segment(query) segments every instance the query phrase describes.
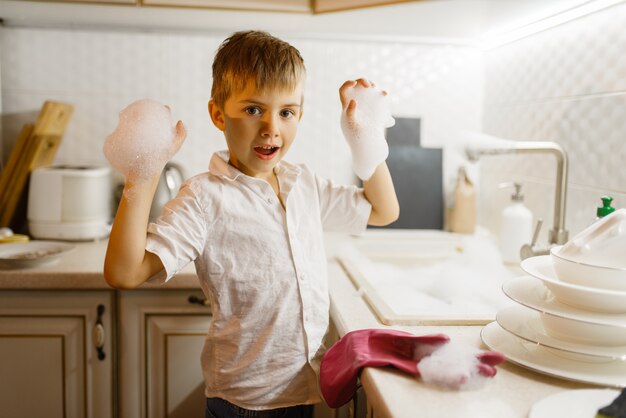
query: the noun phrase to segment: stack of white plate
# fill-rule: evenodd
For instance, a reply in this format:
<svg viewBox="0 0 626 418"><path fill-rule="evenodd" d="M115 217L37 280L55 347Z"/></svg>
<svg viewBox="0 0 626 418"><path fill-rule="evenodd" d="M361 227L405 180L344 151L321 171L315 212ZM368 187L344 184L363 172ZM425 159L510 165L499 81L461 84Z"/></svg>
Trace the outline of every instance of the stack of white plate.
<svg viewBox="0 0 626 418"><path fill-rule="evenodd" d="M607 386L626 387L626 268L609 267L582 263L565 258L556 246L549 255L530 258L523 261L520 266L528 275L508 280L503 285L503 292L518 304L498 311L496 320L483 329L481 336L487 346L506 355L509 361L546 374L562 378Z"/></svg>

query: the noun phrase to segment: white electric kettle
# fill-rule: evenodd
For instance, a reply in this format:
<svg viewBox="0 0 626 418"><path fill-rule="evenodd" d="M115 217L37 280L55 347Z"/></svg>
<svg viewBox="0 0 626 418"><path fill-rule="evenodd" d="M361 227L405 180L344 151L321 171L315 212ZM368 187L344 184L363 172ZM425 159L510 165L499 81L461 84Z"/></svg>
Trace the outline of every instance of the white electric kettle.
<svg viewBox="0 0 626 418"><path fill-rule="evenodd" d="M163 171L153 199L149 217L149 221L154 221L161 213L165 204L175 197L185 177L183 168L178 164L172 162L168 162Z"/></svg>

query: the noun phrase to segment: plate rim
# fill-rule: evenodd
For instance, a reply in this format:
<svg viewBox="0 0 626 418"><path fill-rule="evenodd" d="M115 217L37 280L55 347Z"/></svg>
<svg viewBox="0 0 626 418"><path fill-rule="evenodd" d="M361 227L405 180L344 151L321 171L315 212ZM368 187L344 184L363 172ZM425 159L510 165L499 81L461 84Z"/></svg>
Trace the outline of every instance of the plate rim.
<svg viewBox="0 0 626 418"><path fill-rule="evenodd" d="M520 354L507 352L493 343L487 335L489 333L501 332L504 338L509 338L509 341L519 345L521 340L500 327L500 325L495 321L483 327L480 334L481 339L486 346L495 351L499 351L506 356L506 360L511 363L532 371L552 377L570 381L586 383L604 387L621 388L626 387L626 365L624 368L623 380L619 382L611 381L610 382L605 379L598 379L584 376L584 372L572 373L552 365L549 370L545 367L538 365L536 361L520 359ZM564 358L560 358L560 361L567 363L574 366L586 363L577 362ZM612 361L604 364L612 364L616 361ZM533 357L533 352L527 354ZM603 366L597 363L593 366ZM521 346L520 349L525 349Z"/></svg>
<svg viewBox="0 0 626 418"><path fill-rule="evenodd" d="M502 290L505 295L515 302L526 307L542 313L549 314L558 317L592 324L622 327L626 327L626 312L613 313L583 310L567 304L559 300L550 289L546 287L541 279L531 275L524 275L505 280L502 285ZM515 285L515 282L521 282L526 281L528 286L544 286L552 295L555 299L550 302L545 302L529 301L529 298L521 297L509 294L511 286ZM617 316L624 320L624 325L618 322L607 322L603 319L609 319ZM555 306L545 306L549 303ZM601 316L609 318L600 318ZM508 286L509 292L506 291ZM591 316L591 318L584 316Z"/></svg>
<svg viewBox="0 0 626 418"><path fill-rule="evenodd" d="M544 403L552 401L562 401L561 398L566 394L579 394L583 392L587 393L592 392L602 392L611 393L614 400L621 393L617 388L592 388L570 389L559 391L544 397L534 402L529 411L528 418L537 418L548 417L545 413L551 411L543 411L536 408L545 408Z"/></svg>
<svg viewBox="0 0 626 418"><path fill-rule="evenodd" d="M0 247L0 258L2 258L3 252L2 250L13 247L24 247L33 246L34 243L38 246L47 246L60 247L64 249L61 251L68 251L76 247L74 244L66 242L60 241L36 240L31 240L26 242L17 242L1 244Z"/></svg>
<svg viewBox="0 0 626 418"><path fill-rule="evenodd" d="M551 349L555 349L569 353L580 354L588 356L616 360L626 360L626 345L616 346L606 346L609 350L613 347L617 352L619 348L623 349L622 354L611 354L591 353L588 351L580 351L589 347L594 348L593 346L569 341L562 341L557 338L551 336L543 329L542 336L551 340L550 342L546 342L538 341L528 336L521 335L511 329L501 322L502 318L499 320L497 314L496 321L501 328L517 337L529 342ZM536 325L540 325L542 329L544 327L540 323L541 321L539 317L535 317L531 318L525 318L523 319L531 321ZM510 311L520 308L526 310L527 308L516 306L510 306L499 311L498 314L502 311L508 310ZM562 342L565 344L571 345L572 347L559 346L558 342ZM541 331L537 329L533 329L530 331L537 333Z"/></svg>
<svg viewBox="0 0 626 418"><path fill-rule="evenodd" d="M547 276L532 268L537 265L544 265L548 264L552 265L550 255L544 255L540 256L531 257L521 261L520 266L527 274L543 281L545 281L567 288L588 292L595 293L599 295L607 295L624 297L626 300L626 291L622 291L609 289L589 287L562 281L555 277Z"/></svg>
<svg viewBox="0 0 626 418"><path fill-rule="evenodd" d="M56 260L60 257L77 249L75 244L59 241L33 240L27 242L0 244L0 266L3 266L14 269L24 267L33 267L42 265ZM61 250L51 254L46 254L39 257L31 258L9 258L5 256L8 248L13 248L18 247L25 248L26 253L29 246L34 248L29 251L34 251L35 249L44 249L48 246L57 249ZM12 254L18 254L21 252L15 252Z"/></svg>

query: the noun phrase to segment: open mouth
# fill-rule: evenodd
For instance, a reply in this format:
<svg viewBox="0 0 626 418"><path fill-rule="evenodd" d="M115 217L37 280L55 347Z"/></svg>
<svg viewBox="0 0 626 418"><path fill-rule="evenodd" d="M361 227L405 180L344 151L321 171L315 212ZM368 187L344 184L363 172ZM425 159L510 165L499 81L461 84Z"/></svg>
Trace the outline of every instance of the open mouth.
<svg viewBox="0 0 626 418"><path fill-rule="evenodd" d="M258 156L264 159L270 159L276 154L280 147L269 145L264 145L262 146L258 146L254 147L254 151L256 152Z"/></svg>

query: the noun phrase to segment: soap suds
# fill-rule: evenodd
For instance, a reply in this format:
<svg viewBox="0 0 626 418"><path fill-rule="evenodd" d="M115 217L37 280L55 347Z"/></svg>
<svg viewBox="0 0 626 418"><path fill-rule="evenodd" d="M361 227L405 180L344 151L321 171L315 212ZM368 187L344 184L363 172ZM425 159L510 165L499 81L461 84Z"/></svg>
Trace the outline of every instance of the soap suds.
<svg viewBox="0 0 626 418"><path fill-rule="evenodd" d="M418 364L418 370L424 383L450 389L470 390L482 387L489 378L479 373L479 367L480 361L477 356L480 352L479 349L450 342L438 348L430 355L421 359Z"/></svg>
<svg viewBox="0 0 626 418"><path fill-rule="evenodd" d="M348 100L356 100L358 112L355 117L355 122L364 129L381 131L380 130L394 125L395 121L391 114L389 99L388 94L382 90L375 87L366 88L358 85L356 87L347 89L345 95Z"/></svg>
<svg viewBox="0 0 626 418"><path fill-rule="evenodd" d="M134 102L120 112L118 125L113 133L108 136L105 142L103 151L107 159L113 167L128 179L141 180L159 174L165 164L177 150L179 145L176 140L176 129L169 107L150 99L145 99Z"/></svg>
<svg viewBox="0 0 626 418"><path fill-rule="evenodd" d="M354 172L363 180L369 179L377 166L388 157L388 146L384 136L385 128L394 125L395 121L392 117L387 93L375 87L366 88L360 85L346 89L345 94L348 103L352 100L356 101L356 109L353 119L348 118L346 109L342 112L341 123L342 130L351 149Z"/></svg>
<svg viewBox="0 0 626 418"><path fill-rule="evenodd" d="M502 282L517 275L500 262L501 256L494 240L488 236L478 234L461 238L460 243L462 250L448 255L447 257L417 266L404 266L371 259L353 247L342 249L343 255L357 265L373 289L397 315L422 315L429 317L456 315L464 316L471 315L494 315L500 309L513 303L501 291Z"/></svg>

